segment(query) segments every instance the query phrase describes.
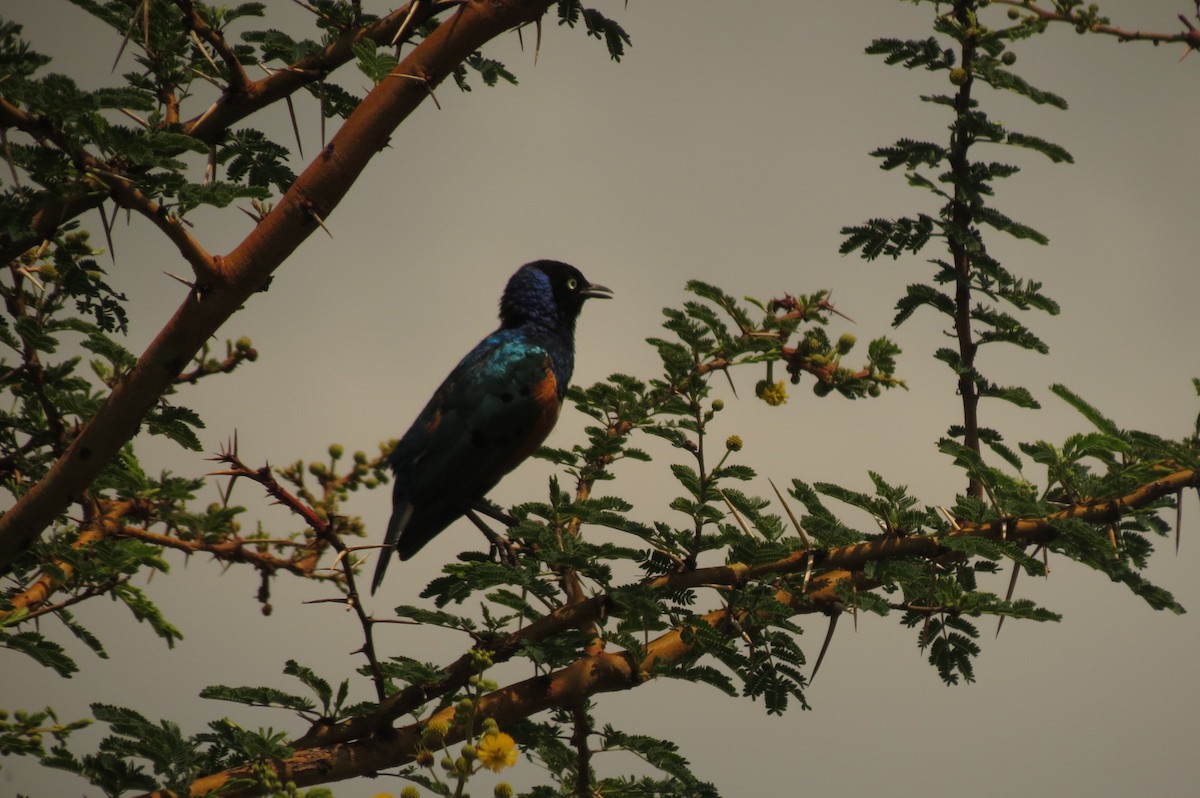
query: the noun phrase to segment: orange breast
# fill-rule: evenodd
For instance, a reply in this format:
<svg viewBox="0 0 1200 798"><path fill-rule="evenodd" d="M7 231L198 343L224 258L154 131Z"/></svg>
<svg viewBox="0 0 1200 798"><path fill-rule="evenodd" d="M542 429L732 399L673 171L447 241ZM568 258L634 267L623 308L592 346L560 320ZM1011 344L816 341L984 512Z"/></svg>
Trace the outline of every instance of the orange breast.
<svg viewBox="0 0 1200 798"><path fill-rule="evenodd" d="M547 357L545 377L533 387L531 395L540 411L532 427L505 465L505 472L514 468L542 444L556 423L561 407L557 391L557 382Z"/></svg>

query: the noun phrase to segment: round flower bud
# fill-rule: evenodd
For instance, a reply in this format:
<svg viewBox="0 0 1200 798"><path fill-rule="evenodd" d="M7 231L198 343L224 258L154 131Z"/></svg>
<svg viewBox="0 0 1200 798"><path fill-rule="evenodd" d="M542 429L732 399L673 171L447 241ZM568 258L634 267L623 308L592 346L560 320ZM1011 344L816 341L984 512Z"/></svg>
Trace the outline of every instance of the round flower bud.
<svg viewBox="0 0 1200 798"><path fill-rule="evenodd" d="M961 67L956 67L949 72L949 79L952 85L961 86L965 84L970 76L967 70Z"/></svg>
<svg viewBox="0 0 1200 798"><path fill-rule="evenodd" d="M743 440L738 435L731 435L726 440L725 444L728 451L733 452L740 451L743 447Z"/></svg>

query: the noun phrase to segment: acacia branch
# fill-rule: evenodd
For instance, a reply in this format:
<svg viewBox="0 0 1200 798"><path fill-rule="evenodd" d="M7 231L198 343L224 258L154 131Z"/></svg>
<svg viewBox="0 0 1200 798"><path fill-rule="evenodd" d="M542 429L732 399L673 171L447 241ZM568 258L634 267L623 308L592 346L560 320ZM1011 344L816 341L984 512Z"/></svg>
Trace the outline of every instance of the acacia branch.
<svg viewBox="0 0 1200 798"><path fill-rule="evenodd" d="M210 26L202 17L191 0L175 0L176 6L180 8L184 16L184 25L212 47L224 62L228 71L227 79L228 83L227 91L233 94L243 93L250 80L242 64L222 34Z"/></svg>
<svg viewBox="0 0 1200 798"><path fill-rule="evenodd" d="M119 501L106 501L101 504L99 514L82 526L78 536L71 544L72 549L82 550L107 537L116 536L124 525L124 518L131 515L145 516L152 510L145 500L123 500ZM10 599L13 610L8 612L0 612L0 621L9 616L12 611L27 610L32 614L45 604L54 593L60 589L65 582L69 581L74 572L74 567L66 562L57 562L54 571L45 570L30 584Z"/></svg>
<svg viewBox="0 0 1200 798"><path fill-rule="evenodd" d="M459 0L441 0L433 3L423 2L409 3L372 24L343 33L317 53L306 57L257 81L232 77L226 90L216 103L203 113L183 123L183 131L209 144L217 143L230 127L268 106L318 81L353 59L352 45L365 37L383 47L393 44L398 32L405 35L419 25L463 3ZM36 195L37 211L31 214L28 223L32 233L15 239L0 234L0 263L6 263L24 251L52 237L62 225L90 210L99 207L105 197L104 193L85 188L59 198L44 190ZM225 48L234 59L227 58L221 48L216 48L233 71L234 62L242 67L226 41ZM0 113L0 127L15 126ZM175 0L179 4L192 5L186 0Z"/></svg>
<svg viewBox="0 0 1200 798"><path fill-rule="evenodd" d="M107 162L76 146L57 128L46 120L30 114L0 97L0 123L14 127L38 140L49 141L61 150L89 179L121 205L136 211L149 220L172 241L192 267L198 280L207 281L214 276L214 258L187 232L181 220L168 213L167 209L138 190L131 179ZM104 198L105 194L100 194L100 203Z"/></svg>
<svg viewBox="0 0 1200 798"><path fill-rule="evenodd" d="M184 132L208 143L216 143L229 128L256 112L324 78L333 71L354 59L353 44L366 38L384 47L393 45L396 34L414 30L417 26L456 6L479 5L478 0L468 3L458 0L442 0L434 3L411 2L369 25L347 31L334 39L319 51L279 69L272 69L268 75L260 80L247 82L239 93L227 91L216 103L202 114L183 123ZM502 5L527 5L531 3L519 1L515 3L507 2Z"/></svg>
<svg viewBox="0 0 1200 798"><path fill-rule="evenodd" d="M85 160L92 175L107 187L114 200L120 205L135 211L155 225L177 248L185 260L189 263L198 282L196 287L202 292L211 281L217 279L217 262L187 230L183 221L168 211L166 207L148 197L133 185L129 179L115 172L98 160L88 156Z"/></svg>
<svg viewBox="0 0 1200 798"><path fill-rule="evenodd" d="M463 686L476 669L469 652L443 671L445 677L433 685L411 685L382 703L375 712L334 725L317 725L292 745L298 753L273 765L281 780L307 786L366 775L412 762L419 748L423 728L432 721L448 723L447 745L466 739L471 730L456 725L453 705L423 720L381 733L384 723ZM678 627L647 643L642 660L634 661L628 652L589 651L559 670L504 687L481 697L475 716L477 724L491 717L501 726L553 708L577 708L599 693L635 688L691 655L694 647L687 641L690 628ZM804 590L779 589L774 598L796 614L820 612L836 603L838 585L845 581L863 582L862 569L867 562L899 557L932 558L945 553L935 536L887 537L819 552L800 552L778 561L753 567L737 564L663 576L648 583L667 592L698 586L736 587L765 576L792 575L805 571L807 556L819 556L822 570ZM947 536L972 535L1024 544L1044 542L1054 537L1057 524L1070 519L1099 524L1116 519L1187 487L1200 487L1200 471L1179 470L1118 497L1096 502L1076 504L1044 517L979 524L961 524ZM541 640L610 612L620 613L606 596L596 596L576 605L563 607L493 646L483 646L497 663L508 659L525 642ZM217 790L239 779L255 780L253 766L246 765L200 778L191 787L192 797ZM737 635L747 614L721 607L702 616L692 626L703 623L728 635ZM263 794L260 786L221 792L228 798L241 798ZM154 798L165 798L168 793L156 792Z"/></svg>
<svg viewBox="0 0 1200 798"><path fill-rule="evenodd" d="M1185 30L1170 34L1128 29L1098 22L1088 25L1087 31L1115 37L1119 42L1140 41L1148 41L1154 43L1185 43L1189 49L1200 49L1200 30L1192 25L1181 13L1178 18L1183 22ZM1030 0L994 0L999 4L1020 8L1047 22L1061 22L1076 25L1081 21L1071 14L1066 14L1039 6Z"/></svg>
<svg viewBox="0 0 1200 798"><path fill-rule="evenodd" d="M298 576L319 580L336 580L336 576L315 573L310 559L298 560L276 556L266 551L260 551L255 548L264 544L277 545L292 542L284 541L271 541L235 537L212 543L201 540L186 540L170 535L156 533L141 527L122 525L113 533L115 537L135 539L167 549L171 549L189 554L209 554L221 562L250 564L261 571L270 574L280 571L285 571ZM300 547L307 547L307 543L294 543Z"/></svg>
<svg viewBox="0 0 1200 798"><path fill-rule="evenodd" d="M552 0L474 0L461 5L453 17L438 27L400 62L395 73L421 76L423 81L384 80L367 95L333 138L262 222L228 256L213 258L217 278L207 292L192 291L67 450L38 482L0 520L0 573L7 572L20 555L108 465L121 447L136 434L144 417L208 340L255 292L262 289L274 272L316 228L312 215L327 219L377 152L385 148L393 132L428 96L426 85L437 85L483 44L515 26L541 18Z"/></svg>

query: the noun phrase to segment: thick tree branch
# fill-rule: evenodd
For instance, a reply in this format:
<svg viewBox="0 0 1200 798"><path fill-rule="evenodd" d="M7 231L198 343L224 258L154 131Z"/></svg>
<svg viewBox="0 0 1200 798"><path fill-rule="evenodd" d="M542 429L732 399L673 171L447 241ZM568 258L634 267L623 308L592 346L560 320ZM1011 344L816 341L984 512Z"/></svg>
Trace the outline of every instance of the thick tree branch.
<svg viewBox="0 0 1200 798"><path fill-rule="evenodd" d="M230 255L213 258L217 279L207 292L192 291L69 448L44 477L0 519L0 572L6 572L17 558L103 470L119 450L137 432L144 417L213 333L257 291L263 288L272 274L316 228L314 216L327 219L374 155L385 147L395 129L428 96L427 86L436 85L484 43L515 26L541 17L551 0L472 1L464 5L399 63L395 74L416 76L422 80L385 80L374 88L272 211Z"/></svg>

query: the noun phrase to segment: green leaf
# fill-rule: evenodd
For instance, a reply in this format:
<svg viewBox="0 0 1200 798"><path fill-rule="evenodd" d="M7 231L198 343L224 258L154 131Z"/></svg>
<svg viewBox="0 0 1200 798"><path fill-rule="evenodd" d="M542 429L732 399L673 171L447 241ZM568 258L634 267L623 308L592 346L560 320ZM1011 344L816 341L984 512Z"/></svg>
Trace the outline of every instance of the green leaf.
<svg viewBox="0 0 1200 798"><path fill-rule="evenodd" d="M1039 244L1045 245L1049 243L1049 239L1041 233L1031 227L1015 221L991 207L981 206L973 210L974 218L979 222L990 225L996 229L1009 234L1019 239L1031 240Z"/></svg>
<svg viewBox="0 0 1200 798"><path fill-rule="evenodd" d="M936 38L930 37L924 40L904 40L892 38L880 38L873 41L866 49L867 54L885 55L885 63L891 65L899 63L909 69L922 67L928 70L949 69L955 65L955 53L949 49L944 49Z"/></svg>
<svg viewBox="0 0 1200 798"><path fill-rule="evenodd" d="M150 434L165 436L187 449L194 451L200 451L204 448L193 429L203 429L205 425L197 413L185 407L174 405L160 404L146 415L147 430Z"/></svg>
<svg viewBox="0 0 1200 798"><path fill-rule="evenodd" d="M1034 150L1041 153L1056 163L1074 163L1073 156L1061 146L1031 135L1014 132L1010 132L1005 139L1006 143L1015 146Z"/></svg>
<svg viewBox="0 0 1200 798"><path fill-rule="evenodd" d="M285 663L284 674L294 676L311 689L326 707L330 706L332 699L332 690L328 682L319 676L311 669L298 663L294 660L290 659Z"/></svg>
<svg viewBox="0 0 1200 798"><path fill-rule="evenodd" d="M1122 438L1121 430L1114 423L1095 408L1065 386L1061 384L1054 384L1049 388L1054 394L1068 403L1079 412L1100 431L1110 436Z"/></svg>
<svg viewBox="0 0 1200 798"><path fill-rule="evenodd" d="M49 640L37 631L27 631L12 633L0 631L0 646L27 655L39 664L52 669L60 676L70 678L79 668L59 644Z"/></svg>
<svg viewBox="0 0 1200 798"><path fill-rule="evenodd" d="M275 688L263 686L259 687L247 686L236 687L221 685L214 685L203 688L199 694L201 698L234 702L252 706L285 708L303 712L313 710L316 706L310 699L289 694Z"/></svg>
<svg viewBox="0 0 1200 798"><path fill-rule="evenodd" d="M382 82L394 70L398 63L396 56L389 50L381 50L377 44L371 39L364 37L353 43L351 48L357 60L355 65L375 84Z"/></svg>

